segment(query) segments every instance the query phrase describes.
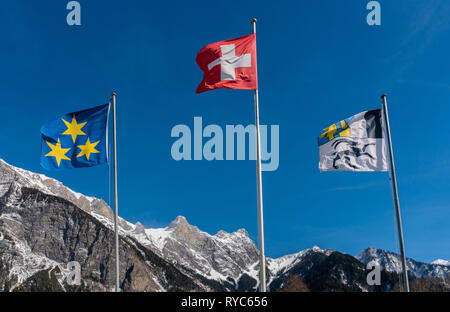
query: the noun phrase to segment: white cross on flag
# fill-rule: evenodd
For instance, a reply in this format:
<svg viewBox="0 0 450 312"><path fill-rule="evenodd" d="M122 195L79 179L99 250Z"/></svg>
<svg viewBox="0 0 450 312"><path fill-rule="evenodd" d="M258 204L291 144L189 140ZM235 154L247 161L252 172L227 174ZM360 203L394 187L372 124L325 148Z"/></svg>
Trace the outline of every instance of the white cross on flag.
<svg viewBox="0 0 450 312"><path fill-rule="evenodd" d="M257 89L256 47L256 38L254 33L243 37L218 42L210 44L201 49L197 55L196 61L200 68L204 73L203 79L195 92L199 93L219 88L236 89Z"/></svg>

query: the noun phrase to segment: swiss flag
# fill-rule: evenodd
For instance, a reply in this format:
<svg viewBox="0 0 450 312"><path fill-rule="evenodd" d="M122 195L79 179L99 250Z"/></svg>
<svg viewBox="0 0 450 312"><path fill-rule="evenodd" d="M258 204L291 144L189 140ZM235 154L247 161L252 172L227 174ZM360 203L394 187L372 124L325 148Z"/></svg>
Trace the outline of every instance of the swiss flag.
<svg viewBox="0 0 450 312"><path fill-rule="evenodd" d="M200 68L204 73L203 79L195 92L199 93L219 88L236 89L257 89L257 73L256 50L256 38L255 34L251 34L239 38L222 41L210 44L201 49L197 55L196 61Z"/></svg>

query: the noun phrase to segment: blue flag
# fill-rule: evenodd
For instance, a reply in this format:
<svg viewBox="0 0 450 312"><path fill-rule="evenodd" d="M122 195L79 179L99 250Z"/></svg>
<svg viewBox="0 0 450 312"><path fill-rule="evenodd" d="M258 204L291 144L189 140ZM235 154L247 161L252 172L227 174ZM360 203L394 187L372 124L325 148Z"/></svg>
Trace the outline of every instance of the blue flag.
<svg viewBox="0 0 450 312"><path fill-rule="evenodd" d="M89 109L63 115L58 118L44 124L41 128L41 166L48 170L72 169L75 168L95 166L107 162L107 125L109 109L109 103Z"/></svg>

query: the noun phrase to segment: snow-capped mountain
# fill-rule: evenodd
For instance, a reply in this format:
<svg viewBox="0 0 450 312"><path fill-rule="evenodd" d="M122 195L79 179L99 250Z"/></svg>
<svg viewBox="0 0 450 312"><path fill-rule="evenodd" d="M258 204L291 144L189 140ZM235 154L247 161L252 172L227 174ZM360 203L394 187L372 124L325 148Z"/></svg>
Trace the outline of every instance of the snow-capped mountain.
<svg viewBox="0 0 450 312"><path fill-rule="evenodd" d="M402 269L401 259L400 255L380 249L372 248L367 248L360 253L356 258L365 264L369 263L370 261L374 260L383 268L388 272L401 273ZM407 258L407 268L408 272L416 277L423 278L438 278L448 282L450 281L450 268L442 263L435 263L436 261L430 264L420 262Z"/></svg>
<svg viewBox="0 0 450 312"><path fill-rule="evenodd" d="M334 252L332 249L328 249L324 250L320 249L318 246L314 246L309 249L303 250L297 253L288 255L278 258L273 259L271 258L267 258L269 272L271 272L272 276L277 276L282 275L294 268L297 264L301 262L308 253L312 252L317 253L321 253L327 256Z"/></svg>
<svg viewBox="0 0 450 312"><path fill-rule="evenodd" d="M127 230L122 232L124 236L132 237L144 246L150 249L160 256L175 265L180 265L188 268L200 275L223 284L229 289L242 289L240 284L242 277L245 282L252 284L251 289L256 290L259 285L259 251L245 229L240 229L232 233L221 231L214 235L209 234L188 223L185 217L179 215L169 226L162 228L155 228L145 229L139 222L135 225L128 223ZM329 254L330 250L325 251L316 246L315 247L275 259L267 258L268 284L276 277L285 273L298 263L310 251L319 252ZM104 223L109 221L100 218Z"/></svg>
<svg viewBox="0 0 450 312"><path fill-rule="evenodd" d="M2 176L0 176L0 199L8 191L11 183L14 182L20 186L39 190L46 194L59 197L69 201L85 211L89 213L94 212L111 219L113 216L112 212L108 205L103 200L83 195L72 190L66 187L59 181L48 177L44 175L35 173L7 164L4 160L0 159L0 166L2 169Z"/></svg>
<svg viewBox="0 0 450 312"><path fill-rule="evenodd" d="M164 258L171 261L193 269L197 272L212 279L216 279L227 280L227 278L237 279L240 275L243 268L257 261L258 257L258 251L253 242L248 236L247 232L243 228L233 233L229 233L221 231L214 235L201 231L196 227L189 224L184 216L178 216L168 227L160 229L146 229L137 235L138 240L146 246L153 249Z"/></svg>
<svg viewBox="0 0 450 312"><path fill-rule="evenodd" d="M110 228L112 214L110 209L103 201L74 192L56 180L11 166L0 160L0 291L18 290L61 291L67 290L102 291L113 289L115 278L113 252L114 234ZM120 267L121 288L127 291L199 291L218 290L217 285L211 285L209 280L204 279L181 266L176 267L141 245L134 238L124 235L128 229L128 223L121 219L121 236L119 250L121 262ZM82 285L75 287L68 284L66 279L69 272L67 263L77 261L81 266Z"/></svg>
<svg viewBox="0 0 450 312"><path fill-rule="evenodd" d="M57 180L12 166L0 159L0 290L8 291L12 289L50 291L64 290L103 291L112 289L114 284L113 213L103 200L81 194L71 190ZM119 217L121 289L128 291L254 291L258 288L259 251L244 228L231 233L220 231L213 236L188 223L185 217L179 215L168 227L147 229L140 223L132 224ZM329 249L324 250L315 247L275 259L267 258L267 282L270 290L295 289L318 291L387 291L396 283L389 280L389 286L378 290L365 285L365 264L375 258L387 272L398 273L401 268L398 255L385 251L372 248L365 249L357 258ZM437 278L449 282L449 267L443 264L442 260L433 264L425 264L409 259L408 266L417 278ZM66 280L68 272L67 262L78 261L82 269L82 285L78 288L68 285Z"/></svg>
<svg viewBox="0 0 450 312"><path fill-rule="evenodd" d="M113 271L112 264L112 241L105 238L112 235L113 223L113 215L111 210L103 200L81 194L71 190L58 181L48 177L12 166L0 159L0 283L8 284L8 290L25 282L37 273L56 268L60 272L58 282L64 283L67 262L75 260L83 264L95 259L95 267L87 269L85 279L91 279L90 289L105 290L112 286ZM185 217L179 216L167 228L145 229L140 223L132 224L119 217L119 230L122 242L142 256L137 261L144 271L154 271L154 264L150 263L147 253L157 257L156 262L166 262L161 270L169 266L191 282L190 290L257 290L258 270L258 250L244 228L232 233L220 231L213 236L189 224ZM267 258L269 282L273 276L283 272L298 261L306 251L276 259ZM165 276L155 276L149 273L145 283L150 283L150 287L130 285L130 289L165 291L172 286ZM105 246L95 254L91 244L98 244L100 238L104 240ZM88 235L96 236L100 229L104 233L103 237L92 237ZM249 285L244 289L239 284L242 280ZM137 263L126 264L136 270ZM125 265L126 261L120 261Z"/></svg>

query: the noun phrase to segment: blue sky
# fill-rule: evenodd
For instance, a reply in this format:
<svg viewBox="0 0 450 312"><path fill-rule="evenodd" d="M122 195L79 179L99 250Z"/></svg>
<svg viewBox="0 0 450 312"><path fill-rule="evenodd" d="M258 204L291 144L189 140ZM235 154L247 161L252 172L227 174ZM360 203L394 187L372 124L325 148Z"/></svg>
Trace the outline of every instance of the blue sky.
<svg viewBox="0 0 450 312"><path fill-rule="evenodd" d="M439 258L450 259L450 160L448 128L450 109L449 15L450 4L445 1L381 1L381 26L367 26L367 1L243 1L222 3L211 1L81 1L81 26L67 26L66 1L29 1L7 0L0 4L0 39L2 130L0 134L0 157L14 165L59 179L74 190L109 201L107 166L59 172L45 172L40 166L40 126L58 115L106 103L114 90L117 94L118 116L119 214L131 222L139 221L148 227L166 226L179 215L185 216L190 223L212 234L222 229L231 232L243 227L258 241L255 161L174 161L171 156L171 128L178 124L193 126L193 116L202 116L204 125L254 124L253 93L245 90L221 90L194 94L202 75L195 62L196 53L206 44L252 33L250 19L257 16L257 42L261 124L280 126L280 163L277 171L263 173L263 183L266 255L274 258L316 245L356 255L368 245L399 252L388 173L319 172L317 138L323 128L359 112L380 107L380 95L387 92L407 256L425 262Z"/></svg>

